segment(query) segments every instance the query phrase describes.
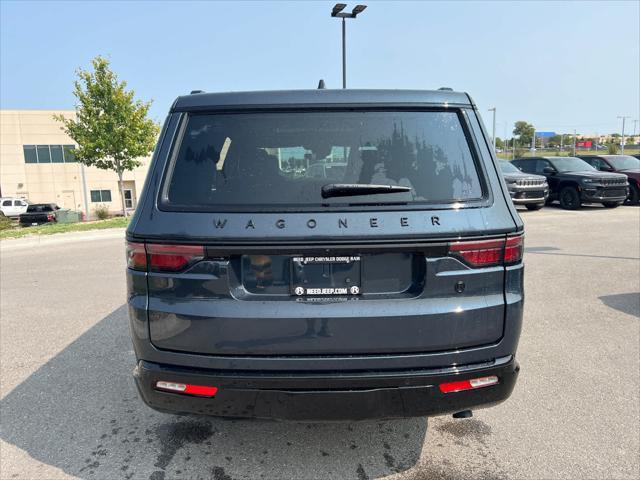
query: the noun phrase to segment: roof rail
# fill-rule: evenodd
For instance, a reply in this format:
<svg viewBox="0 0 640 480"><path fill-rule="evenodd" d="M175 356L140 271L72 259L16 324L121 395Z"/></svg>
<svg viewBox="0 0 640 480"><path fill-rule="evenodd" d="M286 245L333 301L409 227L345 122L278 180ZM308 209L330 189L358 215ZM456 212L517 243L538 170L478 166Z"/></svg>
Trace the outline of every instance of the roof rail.
<svg viewBox="0 0 640 480"><path fill-rule="evenodd" d="M189 93L191 94L195 94L206 93L202 90L193 90Z"/></svg>
<svg viewBox="0 0 640 480"><path fill-rule="evenodd" d="M453 91L453 89L449 87L441 87L437 89L440 91Z"/></svg>

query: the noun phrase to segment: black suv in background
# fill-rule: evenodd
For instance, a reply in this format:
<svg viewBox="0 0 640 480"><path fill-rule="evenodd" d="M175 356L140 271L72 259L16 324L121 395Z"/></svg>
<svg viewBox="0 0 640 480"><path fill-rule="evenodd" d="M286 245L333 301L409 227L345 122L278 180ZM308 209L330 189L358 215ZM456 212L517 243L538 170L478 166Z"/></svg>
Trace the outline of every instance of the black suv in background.
<svg viewBox="0 0 640 480"><path fill-rule="evenodd" d="M628 194L628 184L626 175L598 171L581 159L574 157L532 157L513 160L512 164L524 172L542 175L546 176L550 189L549 202L558 200L562 208L571 210L578 209L584 203L600 203L609 208L614 208L624 202Z"/></svg>
<svg viewBox="0 0 640 480"><path fill-rule="evenodd" d="M596 169L602 171L622 173L628 177L629 191L628 201L631 205L640 203L640 160L634 156L626 155L600 155L586 156L578 156Z"/></svg>
<svg viewBox="0 0 640 480"><path fill-rule="evenodd" d="M528 174L524 173L507 161L499 160L499 165L506 183L510 195L512 200L515 205L523 205L530 210L538 210L544 206L549 194L549 189L545 176Z"/></svg>
<svg viewBox="0 0 640 480"><path fill-rule="evenodd" d="M137 364L133 373L142 399L153 408L164 411L236 417L255 417L304 420L405 417L454 413L469 417L470 410L497 404L512 394L519 368L515 357L523 316L523 225L502 180L478 111L467 94L448 91L314 90L294 91L194 94L176 99L159 138L139 205L127 231L127 278L130 324Z"/></svg>

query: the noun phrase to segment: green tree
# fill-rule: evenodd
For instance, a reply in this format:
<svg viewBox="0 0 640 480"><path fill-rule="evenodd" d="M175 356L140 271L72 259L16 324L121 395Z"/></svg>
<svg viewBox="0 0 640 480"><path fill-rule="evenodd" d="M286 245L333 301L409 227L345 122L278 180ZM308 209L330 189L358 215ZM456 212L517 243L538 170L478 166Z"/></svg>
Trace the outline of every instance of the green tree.
<svg viewBox="0 0 640 480"><path fill-rule="evenodd" d="M496 137L496 148L504 149L504 142L500 137Z"/></svg>
<svg viewBox="0 0 640 480"><path fill-rule="evenodd" d="M153 150L160 127L147 117L151 101L145 102L134 100L134 92L126 89L126 82L118 80L117 76L110 68L109 61L99 56L92 60L93 72L80 69L77 72L78 79L74 82L74 94L77 99L76 112L76 119L67 119L60 115L54 115L55 119L63 124L61 128L80 146L74 151L77 161L85 165L115 171L118 176L123 215L127 216L124 201L123 172L132 170L142 163L136 158L145 157Z"/></svg>
<svg viewBox="0 0 640 480"><path fill-rule="evenodd" d="M619 144L612 142L607 145L608 154L609 154L613 155L618 154L618 145Z"/></svg>
<svg viewBox="0 0 640 480"><path fill-rule="evenodd" d="M547 144L550 147L555 147L560 146L562 139L561 140L561 135L554 135L548 139Z"/></svg>
<svg viewBox="0 0 640 480"><path fill-rule="evenodd" d="M531 145L533 136L535 131L534 126L525 121L517 121L514 126L513 134L519 137L519 144L525 146Z"/></svg>

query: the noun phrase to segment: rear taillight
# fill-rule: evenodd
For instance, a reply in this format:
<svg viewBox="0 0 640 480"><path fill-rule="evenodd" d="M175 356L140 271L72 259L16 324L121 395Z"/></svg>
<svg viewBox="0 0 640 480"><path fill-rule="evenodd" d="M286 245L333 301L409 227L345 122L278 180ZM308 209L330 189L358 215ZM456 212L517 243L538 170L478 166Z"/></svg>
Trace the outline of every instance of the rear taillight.
<svg viewBox="0 0 640 480"><path fill-rule="evenodd" d="M163 272L174 272L182 270L188 266L204 258L204 247L195 245L148 244L133 242L126 242L127 266L132 269L144 271Z"/></svg>
<svg viewBox="0 0 640 480"><path fill-rule="evenodd" d="M449 255L458 258L467 264L472 267L486 267L511 264L520 262L522 258L523 246L523 235L506 238L505 239L474 241L461 241L449 244Z"/></svg>
<svg viewBox="0 0 640 480"><path fill-rule="evenodd" d="M508 237L505 244L504 257L504 264L512 264L520 262L522 260L524 247L524 235L518 235L520 236Z"/></svg>
<svg viewBox="0 0 640 480"><path fill-rule="evenodd" d="M126 242L126 248L127 266L132 269L146 271L147 265L147 261L145 247L143 243L131 242Z"/></svg>
<svg viewBox="0 0 640 480"><path fill-rule="evenodd" d="M165 271L169 271L173 272L181 270L194 263L204 258L204 247L197 245L175 245L153 244L146 244L149 262L149 270L158 272Z"/></svg>
<svg viewBox="0 0 640 480"><path fill-rule="evenodd" d="M50 221L54 221L55 219L55 215L53 214L47 214L47 220Z"/></svg>

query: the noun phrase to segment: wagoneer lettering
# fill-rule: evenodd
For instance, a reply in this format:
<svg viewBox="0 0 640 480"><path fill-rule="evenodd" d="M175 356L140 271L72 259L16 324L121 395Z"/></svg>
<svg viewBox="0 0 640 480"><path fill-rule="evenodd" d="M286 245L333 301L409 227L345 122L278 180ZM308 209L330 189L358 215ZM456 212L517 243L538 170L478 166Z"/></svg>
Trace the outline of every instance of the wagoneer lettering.
<svg viewBox="0 0 640 480"><path fill-rule="evenodd" d="M423 416L463 412L498 404L511 395L519 370L515 356L522 322L523 302L523 226L500 174L477 110L467 94L449 91L316 90L304 91L195 94L177 98L168 115L137 210L127 230L127 289L132 338L137 361L133 373L143 402L157 410L176 413L299 420L345 420ZM198 389L170 389L174 385L192 385Z"/></svg>

